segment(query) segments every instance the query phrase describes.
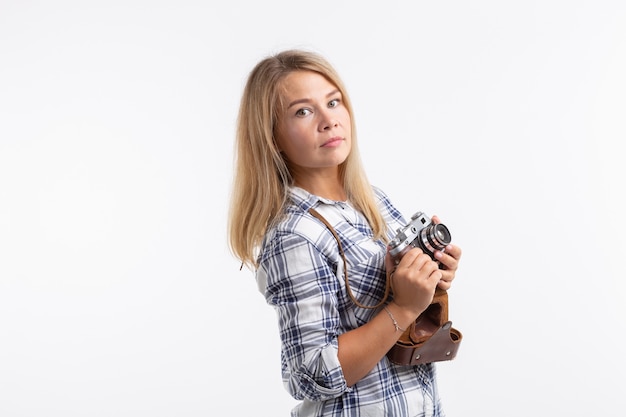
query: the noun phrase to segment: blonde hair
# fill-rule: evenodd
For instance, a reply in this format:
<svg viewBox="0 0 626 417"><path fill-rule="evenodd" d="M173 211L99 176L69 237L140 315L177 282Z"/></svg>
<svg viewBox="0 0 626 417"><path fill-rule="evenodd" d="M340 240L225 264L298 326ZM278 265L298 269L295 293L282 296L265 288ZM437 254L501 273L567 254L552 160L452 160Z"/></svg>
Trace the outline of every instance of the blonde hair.
<svg viewBox="0 0 626 417"><path fill-rule="evenodd" d="M268 228L283 214L283 210L293 178L276 144L274 133L281 104L281 82L290 72L305 70L319 73L336 86L351 117L352 145L350 154L340 166L340 172L349 201L366 217L376 238L386 240L386 225L378 209L372 188L367 179L358 151L353 109L345 87L338 74L328 61L316 53L300 50L287 50L262 59L250 73L242 95L237 123L235 158L235 168L228 223L228 236L231 252L246 265L252 267L257 267L257 251Z"/></svg>

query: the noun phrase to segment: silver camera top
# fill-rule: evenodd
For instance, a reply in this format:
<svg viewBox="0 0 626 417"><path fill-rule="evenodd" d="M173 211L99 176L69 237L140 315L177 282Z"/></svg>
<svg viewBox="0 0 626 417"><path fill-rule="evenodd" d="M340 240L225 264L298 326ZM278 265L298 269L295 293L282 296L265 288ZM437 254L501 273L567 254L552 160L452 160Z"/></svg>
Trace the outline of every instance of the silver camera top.
<svg viewBox="0 0 626 417"><path fill-rule="evenodd" d="M451 238L450 232L444 224L433 224L431 220L425 213L418 211L411 217L411 221L405 226L398 229L396 236L390 241L390 253L394 259L399 260L406 250L410 249L410 247L417 247L421 249L426 253L433 257L436 250L443 251L450 242Z"/></svg>

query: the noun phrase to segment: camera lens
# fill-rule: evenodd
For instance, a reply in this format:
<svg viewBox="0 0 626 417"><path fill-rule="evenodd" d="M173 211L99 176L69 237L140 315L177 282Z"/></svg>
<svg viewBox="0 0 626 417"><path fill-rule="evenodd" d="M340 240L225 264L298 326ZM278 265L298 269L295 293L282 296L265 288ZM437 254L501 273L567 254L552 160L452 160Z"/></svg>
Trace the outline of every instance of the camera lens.
<svg viewBox="0 0 626 417"><path fill-rule="evenodd" d="M451 241L451 237L449 231L446 226L441 224L438 224L434 226L434 232L433 234L436 239L442 246L443 247L447 246Z"/></svg>
<svg viewBox="0 0 626 417"><path fill-rule="evenodd" d="M451 241L451 235L447 227L442 224L432 224L421 230L420 237L420 247L432 257L436 250L443 250Z"/></svg>

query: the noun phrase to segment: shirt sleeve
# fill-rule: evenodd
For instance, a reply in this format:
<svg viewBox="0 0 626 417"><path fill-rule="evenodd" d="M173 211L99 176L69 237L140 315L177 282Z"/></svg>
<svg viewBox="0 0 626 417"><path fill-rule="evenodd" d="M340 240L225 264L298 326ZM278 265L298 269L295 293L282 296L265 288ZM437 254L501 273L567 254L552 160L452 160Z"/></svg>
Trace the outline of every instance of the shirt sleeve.
<svg viewBox="0 0 626 417"><path fill-rule="evenodd" d="M350 390L346 383L338 358L338 337L341 328L338 310L339 296L341 289L341 282L336 275L336 263L327 258L319 244L301 234L291 232L282 234L278 233L266 246L261 257L257 275L259 286L269 304L273 306L277 312L281 342L281 355L283 378L287 391L296 399L301 400L322 401L337 397Z"/></svg>

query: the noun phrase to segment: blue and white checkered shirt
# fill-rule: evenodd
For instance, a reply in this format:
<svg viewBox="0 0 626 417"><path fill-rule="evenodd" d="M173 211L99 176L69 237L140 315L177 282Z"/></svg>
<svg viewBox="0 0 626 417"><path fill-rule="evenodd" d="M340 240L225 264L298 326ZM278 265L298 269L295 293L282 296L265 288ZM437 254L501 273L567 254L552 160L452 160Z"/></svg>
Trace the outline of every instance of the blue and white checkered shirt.
<svg viewBox="0 0 626 417"><path fill-rule="evenodd" d="M275 308L278 316L281 350L282 375L286 389L294 398L303 401L292 410L291 416L391 416L395 417L416 416L443 416L435 376L435 365L399 366L392 363L385 357L363 378L351 387L347 386L338 358L338 336L368 322L378 311L357 307L348 295L343 274L343 263L336 240L324 224L310 214L307 209L313 207L332 225L339 237L347 260L348 278L351 291L361 304L376 305L384 295L385 283L384 261L386 246L384 242L374 240L371 228L364 217L348 203L328 200L311 194L301 188L293 187L285 216L267 232L259 256L259 265L256 276L259 289L269 304ZM379 208L388 226L389 238L406 223L402 216L382 191L375 188Z"/></svg>

